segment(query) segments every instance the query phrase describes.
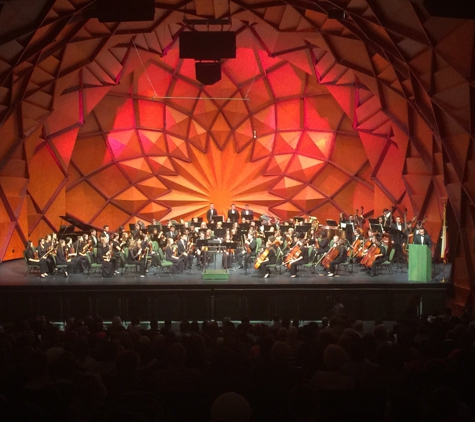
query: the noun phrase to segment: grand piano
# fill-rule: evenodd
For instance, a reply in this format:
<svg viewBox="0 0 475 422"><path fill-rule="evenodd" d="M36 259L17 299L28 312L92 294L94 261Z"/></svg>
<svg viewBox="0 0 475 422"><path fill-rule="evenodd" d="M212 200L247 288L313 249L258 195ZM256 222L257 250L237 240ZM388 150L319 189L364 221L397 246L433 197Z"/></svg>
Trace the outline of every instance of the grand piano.
<svg viewBox="0 0 475 422"><path fill-rule="evenodd" d="M77 238L77 237L86 233L89 234L92 228L96 230L100 233L102 229L82 222L74 217L69 215L61 216L60 217L63 221L69 224L62 224L58 233L58 239L69 237L71 237L74 242Z"/></svg>

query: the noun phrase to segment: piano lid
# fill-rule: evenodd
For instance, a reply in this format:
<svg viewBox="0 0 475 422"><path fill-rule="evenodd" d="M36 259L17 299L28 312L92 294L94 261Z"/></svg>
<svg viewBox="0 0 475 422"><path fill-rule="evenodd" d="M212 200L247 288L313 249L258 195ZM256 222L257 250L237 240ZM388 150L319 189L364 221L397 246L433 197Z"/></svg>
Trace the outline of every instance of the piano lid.
<svg viewBox="0 0 475 422"><path fill-rule="evenodd" d="M80 231L85 233L89 233L91 229L95 229L97 231L102 231L102 229L82 222L76 218L70 215L66 215L64 216L60 216L61 219L67 222L71 225L69 228L73 233L75 228L76 228ZM69 229L68 232L70 232Z"/></svg>

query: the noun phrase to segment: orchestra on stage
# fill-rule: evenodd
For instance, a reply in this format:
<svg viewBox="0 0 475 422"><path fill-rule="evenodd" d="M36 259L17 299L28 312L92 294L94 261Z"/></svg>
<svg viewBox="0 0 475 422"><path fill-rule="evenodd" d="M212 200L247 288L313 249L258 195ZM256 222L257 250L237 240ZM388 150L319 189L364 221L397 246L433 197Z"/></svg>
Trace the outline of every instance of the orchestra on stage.
<svg viewBox="0 0 475 422"><path fill-rule="evenodd" d="M291 278L297 277L299 271L309 268L313 273L333 277L340 266L349 263L358 265L371 276L377 276L381 265L388 260L402 264L406 262L410 243L433 247L433 242L424 227L425 220L421 221L415 217L407 224L406 215L393 217L393 211L385 209L382 215L374 219L366 218L363 207L352 215L340 214L340 221L328 220L323 225L314 217L296 217L284 222L264 214L257 219L248 204L241 212L232 204L226 215L220 215L211 203L205 218L195 217L188 221L169 221L165 224L154 220L148 226L140 221L129 226L129 231L120 226L113 234L107 224L100 231L95 228L75 236L52 233L38 240L36 245L28 240L24 254L28 266L35 266L39 269L41 279L60 271L67 277L71 274L90 273L93 268L101 272L103 277L112 277L133 267L142 278L154 269L170 268L173 274L190 273L194 265L203 272L209 269L243 270L246 274L256 269L262 278L269 278L272 268L280 274L287 270Z"/></svg>

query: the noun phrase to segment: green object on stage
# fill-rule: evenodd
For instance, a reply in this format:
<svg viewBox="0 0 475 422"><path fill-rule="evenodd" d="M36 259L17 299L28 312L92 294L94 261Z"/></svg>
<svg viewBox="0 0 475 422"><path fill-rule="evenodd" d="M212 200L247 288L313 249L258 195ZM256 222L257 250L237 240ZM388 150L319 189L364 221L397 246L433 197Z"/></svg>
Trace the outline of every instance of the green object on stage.
<svg viewBox="0 0 475 422"><path fill-rule="evenodd" d="M202 274L202 278L203 280L214 281L225 281L229 280L229 274L227 270L223 269L215 269L217 270L212 269L208 269Z"/></svg>
<svg viewBox="0 0 475 422"><path fill-rule="evenodd" d="M409 244L409 257L408 280L411 282L426 282L432 280L432 262L431 249L426 245Z"/></svg>

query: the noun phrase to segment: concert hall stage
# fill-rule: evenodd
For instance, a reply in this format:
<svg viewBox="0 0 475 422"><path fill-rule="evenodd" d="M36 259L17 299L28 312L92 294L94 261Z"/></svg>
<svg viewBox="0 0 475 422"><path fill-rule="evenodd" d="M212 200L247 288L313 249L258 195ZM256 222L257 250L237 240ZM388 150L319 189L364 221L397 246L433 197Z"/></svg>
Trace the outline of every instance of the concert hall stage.
<svg viewBox="0 0 475 422"><path fill-rule="evenodd" d="M433 267L434 280L426 283L409 283L407 276L407 267L402 270L393 265L393 275L386 270L376 277L371 277L355 266L353 273L341 272L341 276L331 277L318 273L299 272L299 278L291 278L286 271L281 275L274 273L264 280L254 268L246 274L243 269L229 271L229 280L204 280L202 272L195 268L181 275L158 274L152 269L144 279L133 273L103 279L100 273L71 275L66 279L62 274L43 279L37 274L26 274L26 266L23 260L3 262L0 266L0 323L10 323L20 318L45 315L52 321L60 322L71 316L80 317L91 315L101 315L106 321L117 315L128 321L136 315L145 321L152 319L179 321L183 319L219 319L227 317L237 320L246 315L256 320L269 320L276 312L282 317L299 318L303 320L318 320L328 314L336 298L344 304L347 314L355 318L366 320L381 318L385 320L395 320L406 312L428 313L436 309L443 311L452 285L449 281L450 266L437 265Z"/></svg>

